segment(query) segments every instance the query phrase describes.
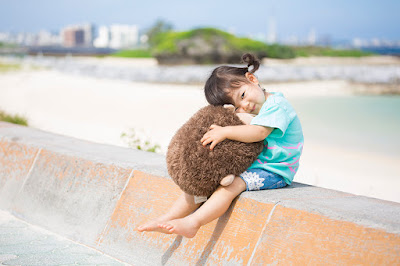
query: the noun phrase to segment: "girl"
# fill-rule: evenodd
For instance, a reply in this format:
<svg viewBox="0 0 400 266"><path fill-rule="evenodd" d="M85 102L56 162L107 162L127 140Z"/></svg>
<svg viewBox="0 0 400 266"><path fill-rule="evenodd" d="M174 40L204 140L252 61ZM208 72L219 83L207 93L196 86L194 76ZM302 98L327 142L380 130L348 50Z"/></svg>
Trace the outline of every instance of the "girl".
<svg viewBox="0 0 400 266"><path fill-rule="evenodd" d="M190 238L195 236L200 227L210 222L224 214L234 199L243 191L280 188L290 185L298 168L304 140L300 121L291 105L281 93L267 92L260 85L254 73L260 67L260 62L253 54L244 54L241 59L249 66L242 68L223 66L217 67L208 79L205 85L205 95L208 102L213 105L220 105L231 104L242 119L250 121L247 125L221 127L217 125L211 125L210 130L203 137L201 141L204 146L210 144L210 150L223 140L228 139L249 143L264 140L265 147L254 163L228 186L220 186L203 205L195 202L193 196L183 193L166 214L137 228L138 232L149 231L157 231L168 234L174 233ZM254 67L249 71L250 66Z"/></svg>

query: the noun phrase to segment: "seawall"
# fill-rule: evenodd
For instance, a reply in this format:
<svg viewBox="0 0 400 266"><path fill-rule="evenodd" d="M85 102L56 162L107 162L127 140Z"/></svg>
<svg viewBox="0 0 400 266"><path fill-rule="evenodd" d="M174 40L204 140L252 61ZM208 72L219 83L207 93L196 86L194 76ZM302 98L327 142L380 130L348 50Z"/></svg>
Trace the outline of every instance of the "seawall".
<svg viewBox="0 0 400 266"><path fill-rule="evenodd" d="M156 154L89 142L16 125L0 122L0 208L24 220L115 257L129 264L140 265L223 265L303 264L364 264L395 265L400 263L400 204L297 183L285 189L242 193L227 212L219 219L203 227L192 240L178 236L155 233L140 233L134 230L138 225L163 213L181 193L168 175L164 156Z"/></svg>

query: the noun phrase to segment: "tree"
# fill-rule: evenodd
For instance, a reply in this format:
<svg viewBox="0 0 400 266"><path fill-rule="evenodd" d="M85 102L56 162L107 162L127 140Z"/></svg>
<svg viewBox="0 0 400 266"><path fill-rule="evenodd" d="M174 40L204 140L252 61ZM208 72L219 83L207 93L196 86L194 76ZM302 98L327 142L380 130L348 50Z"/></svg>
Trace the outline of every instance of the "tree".
<svg viewBox="0 0 400 266"><path fill-rule="evenodd" d="M148 42L150 47L154 47L160 40L160 34L174 30L173 29L173 25L161 19L158 19L155 23L146 33L146 34L148 37Z"/></svg>

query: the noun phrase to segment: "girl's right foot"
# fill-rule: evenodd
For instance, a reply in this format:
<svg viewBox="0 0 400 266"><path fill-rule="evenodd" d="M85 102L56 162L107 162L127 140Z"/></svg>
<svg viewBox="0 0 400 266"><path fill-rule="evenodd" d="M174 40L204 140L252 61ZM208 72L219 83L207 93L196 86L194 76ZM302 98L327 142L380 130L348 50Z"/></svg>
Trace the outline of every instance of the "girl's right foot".
<svg viewBox="0 0 400 266"><path fill-rule="evenodd" d="M162 223L158 224L159 228L165 230L164 233L167 232L167 234L176 234L181 235L188 238L193 238L197 233L201 225L200 224L189 217L184 218L171 220L164 223Z"/></svg>

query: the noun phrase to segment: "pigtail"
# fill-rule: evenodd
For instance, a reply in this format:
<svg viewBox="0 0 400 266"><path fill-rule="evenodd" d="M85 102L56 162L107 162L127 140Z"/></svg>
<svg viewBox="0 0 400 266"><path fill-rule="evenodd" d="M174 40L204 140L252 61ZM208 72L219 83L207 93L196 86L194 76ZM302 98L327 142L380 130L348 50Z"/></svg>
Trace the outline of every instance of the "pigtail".
<svg viewBox="0 0 400 266"><path fill-rule="evenodd" d="M242 59L241 63L246 63L247 65L247 69L252 65L253 66L252 70L248 70L250 73L254 74L259 68L260 64L260 60L254 55L249 53L246 53L242 55Z"/></svg>

